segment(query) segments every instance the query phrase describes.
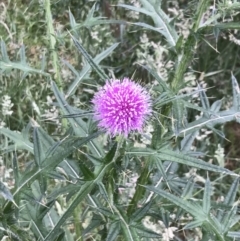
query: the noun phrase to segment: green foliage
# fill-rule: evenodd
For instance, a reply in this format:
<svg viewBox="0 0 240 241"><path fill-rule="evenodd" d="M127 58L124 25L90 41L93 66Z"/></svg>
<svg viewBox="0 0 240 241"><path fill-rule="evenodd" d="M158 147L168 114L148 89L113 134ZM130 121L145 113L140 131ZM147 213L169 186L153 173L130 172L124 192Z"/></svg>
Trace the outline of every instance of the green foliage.
<svg viewBox="0 0 240 241"><path fill-rule="evenodd" d="M224 124L239 123L240 102L239 73L237 69L239 16L240 3L236 1L214 1L214 6L206 0L188 2L182 1L135 0L126 2L109 0L88 2L84 1L55 1L45 0L40 3L36 1L17 1L16 6L10 1L4 1L0 7L0 28L1 42L0 65L0 162L0 240L35 240L50 241L97 240L118 241L179 240L204 240L221 241L236 240L240 239L238 205L237 198L239 194L239 168L237 162L239 157L224 154L224 141L228 141L223 128ZM96 91L109 79L127 77L132 77L147 89L151 95L153 112L142 133L132 133L127 137L120 136L112 137L98 128L93 116L91 99ZM41 21L32 19L36 15Z"/></svg>

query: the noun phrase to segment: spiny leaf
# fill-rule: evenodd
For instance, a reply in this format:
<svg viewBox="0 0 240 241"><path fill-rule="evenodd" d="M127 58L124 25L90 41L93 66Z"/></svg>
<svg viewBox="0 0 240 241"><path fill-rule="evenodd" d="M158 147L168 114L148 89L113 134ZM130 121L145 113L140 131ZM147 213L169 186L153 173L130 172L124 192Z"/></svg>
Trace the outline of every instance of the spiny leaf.
<svg viewBox="0 0 240 241"><path fill-rule="evenodd" d="M18 187L19 183L19 170L17 157L15 151L13 154L13 158L12 162L14 177L15 183L15 187Z"/></svg>
<svg viewBox="0 0 240 241"><path fill-rule="evenodd" d="M198 131L194 131L196 132L193 132L187 135L182 139L181 144L181 151L186 151L184 152L190 151L193 143L195 139L199 132Z"/></svg>
<svg viewBox="0 0 240 241"><path fill-rule="evenodd" d="M79 165L79 167L83 175L84 179L84 180L89 181L90 181L94 179L94 175L92 171L83 163L80 162Z"/></svg>
<svg viewBox="0 0 240 241"><path fill-rule="evenodd" d="M207 109L206 110L210 109L210 104L207 96L205 92L206 91L200 91L199 93L200 99L203 109ZM199 85L198 88L199 89L201 89ZM205 112L204 115L206 116Z"/></svg>
<svg viewBox="0 0 240 241"><path fill-rule="evenodd" d="M18 133L14 131L12 131L6 128L2 127L1 129L0 127L0 133L6 136L13 141L14 141L17 151L18 150L24 149L32 153L33 153L33 145L30 141L25 139L22 134Z"/></svg>
<svg viewBox="0 0 240 241"><path fill-rule="evenodd" d="M223 205L224 204L230 207L234 203L238 189L239 183L239 178L236 178L232 184L225 198L224 199ZM217 218L221 224L224 217L224 210L218 210L217 217Z"/></svg>
<svg viewBox="0 0 240 241"><path fill-rule="evenodd" d="M116 222L112 222L109 227L108 231L108 235L107 236L106 241L113 241L117 240L117 237L120 232L121 226L120 227L120 222L118 221L114 221Z"/></svg>
<svg viewBox="0 0 240 241"><path fill-rule="evenodd" d="M234 75L232 73L231 75L232 80L233 96L233 106L236 112L237 111L240 109L240 89L237 81Z"/></svg>
<svg viewBox="0 0 240 241"><path fill-rule="evenodd" d="M143 238L147 238L148 240L157 239L159 240L162 236L159 234L155 232L150 229L147 228L143 225L141 225L137 224L139 225L134 225L135 230L136 230L139 237Z"/></svg>
<svg viewBox="0 0 240 241"><path fill-rule="evenodd" d="M185 114L185 108L184 104L180 101L173 101L172 104L172 114L173 122L172 126L174 127L174 131L178 133L181 128L183 127L186 121Z"/></svg>
<svg viewBox="0 0 240 241"><path fill-rule="evenodd" d="M210 110L216 113L220 111L222 104L222 100L218 100L216 101L211 105Z"/></svg>
<svg viewBox="0 0 240 241"><path fill-rule="evenodd" d="M91 65L90 63L84 67L83 68L79 74L78 73L75 69L67 64L67 65L76 75L76 80L70 85L66 94L66 98L67 98L72 95L79 85L88 72L91 70ZM116 43L111 46L96 56L93 60L97 65L105 58L112 53L115 48L120 44L118 43ZM104 83L106 80L107 79L104 79Z"/></svg>
<svg viewBox="0 0 240 241"><path fill-rule="evenodd" d="M156 188L152 186L145 186L145 188L167 199L173 203L180 207L190 214L195 217L199 220L205 220L206 218L206 214L205 214L200 206L199 205L197 209L196 202L195 204L185 200L165 191L158 188Z"/></svg>
<svg viewBox="0 0 240 241"><path fill-rule="evenodd" d="M192 221L185 225L184 228L185 229L193 230L193 229L198 227L202 225L203 222L200 220L195 220L193 221Z"/></svg>
<svg viewBox="0 0 240 241"><path fill-rule="evenodd" d="M203 127L206 126L212 126L212 127L218 124L223 124L227 122L234 121L240 121L240 112L237 112L233 109L229 109L231 110L221 111L216 114L211 116L211 118L208 118L202 117L199 119L190 123L189 123L183 128L179 130L179 133L175 133L179 136L183 136L191 133L198 130Z"/></svg>
<svg viewBox="0 0 240 241"><path fill-rule="evenodd" d="M233 240L239 239L240 237L240 232L229 231L227 235L228 237L235 238Z"/></svg>
<svg viewBox="0 0 240 241"><path fill-rule="evenodd" d="M2 59L4 62L9 63L10 61L9 56L8 58L7 50L5 42L1 40L1 53Z"/></svg>
<svg viewBox="0 0 240 241"><path fill-rule="evenodd" d="M74 112L72 107L70 106L69 105L63 95L59 90L56 85L55 82L52 82L52 88L53 90L60 107L65 115L73 115L78 113ZM88 133L87 127L85 122L79 117L74 117L67 120L70 122L70 123L77 136L86 136ZM104 152L103 151L101 147L100 149L99 143L93 140L90 140L89 143L90 148L91 146L91 150L96 156L101 157L102 157Z"/></svg>
<svg viewBox="0 0 240 241"><path fill-rule="evenodd" d="M111 162L101 166L97 171L96 169L95 179L91 181L87 181L83 184L73 200L65 212L60 218L54 227L45 238L44 241L50 241L54 239L61 228L62 224L67 220L67 218L71 216L73 211L76 207L90 192L103 177L106 173L111 167L113 163ZM111 153L110 156L112 155L111 151L115 149L113 147L110 152Z"/></svg>
<svg viewBox="0 0 240 241"><path fill-rule="evenodd" d="M6 187L4 183L0 181L0 194L7 200L11 201L14 205L18 207L13 198L13 196L7 187Z"/></svg>
<svg viewBox="0 0 240 241"><path fill-rule="evenodd" d="M143 207L137 209L131 216L131 220L135 221L133 222L137 222L140 221L145 215L146 217L146 215L150 208L152 204L151 200L150 202L146 203Z"/></svg>
<svg viewBox="0 0 240 241"><path fill-rule="evenodd" d="M192 177L190 177L184 189L183 188L183 192L181 196L181 197L185 199L189 199L192 198L192 194L194 186L194 184L195 184L193 180L194 179L193 175Z"/></svg>
<svg viewBox="0 0 240 241"><path fill-rule="evenodd" d="M54 149L54 151L45 158L42 164L42 167L45 168L45 171L49 171L54 169L59 163L63 161L63 159L67 157L74 151L81 146L87 143L91 140L97 137L97 136L101 133L97 132L85 138L77 137L69 138Z"/></svg>
<svg viewBox="0 0 240 241"><path fill-rule="evenodd" d="M42 141L41 140L38 132L38 128L36 126L34 129L33 139L34 141L34 157L35 157L34 159L37 167L41 167L41 164L45 157L45 156L42 145Z"/></svg>
<svg viewBox="0 0 240 241"><path fill-rule="evenodd" d="M207 215L210 211L211 205L210 196L211 198L211 184L208 178L207 179L205 183L205 187L203 199L203 210Z"/></svg>
<svg viewBox="0 0 240 241"><path fill-rule="evenodd" d="M163 160L167 160L183 164L198 168L205 170L210 171L218 172L231 175L237 175L227 169L205 162L200 159L189 156L189 154L180 153L173 151L165 149L164 151L164 149L159 152L159 158L161 158Z"/></svg>
<svg viewBox="0 0 240 241"><path fill-rule="evenodd" d="M124 4L118 4L118 6L123 7L130 10L140 12L147 15L151 17L155 24L156 28L150 26L144 23L137 23L137 25L141 25L150 29L152 28L155 30L159 29L157 30L164 36L171 47L175 46L178 38L177 34L175 30L171 25L168 17L159 7L159 6L153 4L146 0L141 0L141 2L143 6L143 8L139 8L132 6Z"/></svg>
<svg viewBox="0 0 240 241"><path fill-rule="evenodd" d="M79 52L83 54L83 55L86 59L90 65L97 73L101 79L105 81L106 80L108 79L108 76L103 72L99 66L94 60L88 53L80 43L73 35L72 38L75 45L79 51Z"/></svg>
<svg viewBox="0 0 240 241"><path fill-rule="evenodd" d="M222 22L224 23L219 23L215 24L215 25L214 27L221 30L228 29L226 30L235 29L240 29L240 22Z"/></svg>

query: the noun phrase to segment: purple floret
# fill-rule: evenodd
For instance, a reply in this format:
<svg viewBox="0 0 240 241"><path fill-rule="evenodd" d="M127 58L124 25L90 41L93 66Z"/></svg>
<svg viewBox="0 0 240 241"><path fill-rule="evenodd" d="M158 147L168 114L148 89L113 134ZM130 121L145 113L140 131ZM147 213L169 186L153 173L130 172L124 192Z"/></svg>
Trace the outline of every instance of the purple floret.
<svg viewBox="0 0 240 241"><path fill-rule="evenodd" d="M145 89L138 84L127 78L122 79L124 80L113 79L109 80L95 95L92 101L94 105L94 115L95 119L99 121L98 127L107 131L111 136L115 136L119 134L126 136L132 131L136 130L141 131L143 127L144 123L147 118L151 113L151 105L150 96Z"/></svg>

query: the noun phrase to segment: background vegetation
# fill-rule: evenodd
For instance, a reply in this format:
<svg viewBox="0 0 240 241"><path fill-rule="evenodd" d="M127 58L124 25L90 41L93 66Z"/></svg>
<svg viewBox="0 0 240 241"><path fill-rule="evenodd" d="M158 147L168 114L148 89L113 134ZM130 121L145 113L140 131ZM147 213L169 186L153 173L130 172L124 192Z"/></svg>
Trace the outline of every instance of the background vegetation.
<svg viewBox="0 0 240 241"><path fill-rule="evenodd" d="M73 0L31 0L1 0L0 5L0 31L1 41L0 66L0 182L0 240L42 240L46 241L61 240L177 240L240 240L240 231L238 205L239 141L240 93L238 82L240 78L239 63L239 52L240 2L236 0L197 1L137 0L103 0L99 1ZM133 133L127 138L112 138L98 129L91 115L92 107L91 100L95 92L109 79L130 77L146 88L151 94L154 112L150 120L146 123L143 133Z"/></svg>

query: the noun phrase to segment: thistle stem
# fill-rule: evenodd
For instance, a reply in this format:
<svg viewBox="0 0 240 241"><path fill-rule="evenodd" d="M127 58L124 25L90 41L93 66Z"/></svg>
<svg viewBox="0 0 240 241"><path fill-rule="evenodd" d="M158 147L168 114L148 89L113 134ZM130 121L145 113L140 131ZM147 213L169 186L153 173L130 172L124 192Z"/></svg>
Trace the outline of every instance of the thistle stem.
<svg viewBox="0 0 240 241"><path fill-rule="evenodd" d="M44 3L45 12L45 16L47 24L47 34L49 38L51 52L52 62L53 68L55 72L54 78L59 89L62 91L63 84L60 72L60 70L57 52L56 53L55 47L56 49L56 42L55 31L54 31L52 15L51 10L50 0L45 0Z"/></svg>
<svg viewBox="0 0 240 241"><path fill-rule="evenodd" d="M145 166L142 171L140 177L138 178L136 190L134 195L128 207L128 208L127 212L129 217L131 216L136 209L138 204L139 200L141 200L144 194L146 189L141 185L146 185L147 182L149 177L150 172L149 170L149 166L150 160L148 159L145 164Z"/></svg>

